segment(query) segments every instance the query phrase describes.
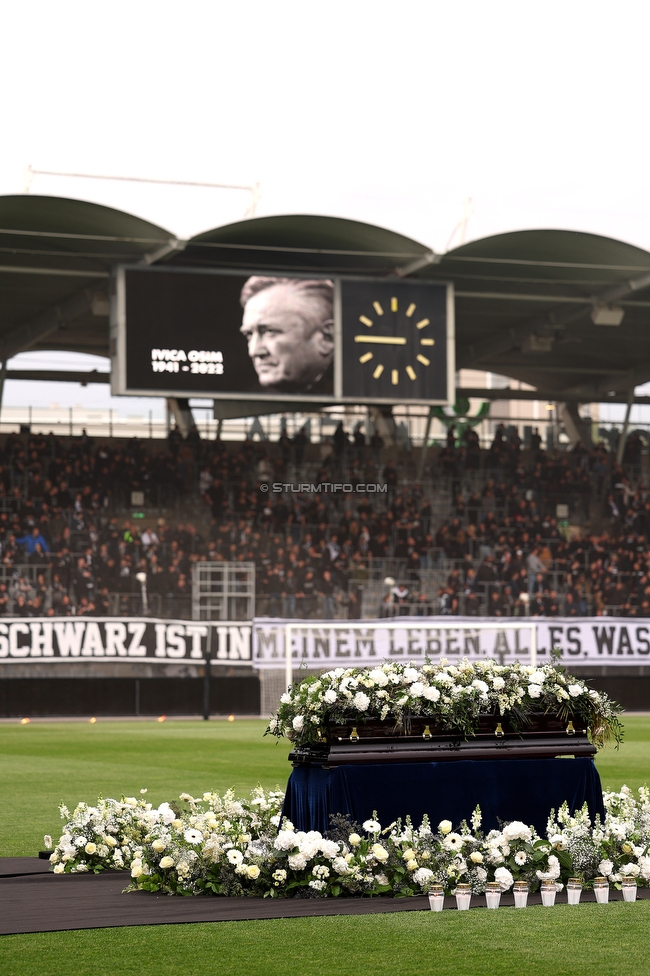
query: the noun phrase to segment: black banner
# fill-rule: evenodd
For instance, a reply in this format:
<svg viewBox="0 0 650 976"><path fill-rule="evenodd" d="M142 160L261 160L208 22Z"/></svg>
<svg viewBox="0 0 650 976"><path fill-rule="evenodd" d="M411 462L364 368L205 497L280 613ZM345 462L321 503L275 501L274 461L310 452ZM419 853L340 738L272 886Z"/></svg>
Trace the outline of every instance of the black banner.
<svg viewBox="0 0 650 976"><path fill-rule="evenodd" d="M251 665L251 623L166 620L151 618L67 618L7 619L0 621L0 659L3 663L54 660L145 660L149 662L202 661L208 653L215 663L226 662L230 665Z"/></svg>

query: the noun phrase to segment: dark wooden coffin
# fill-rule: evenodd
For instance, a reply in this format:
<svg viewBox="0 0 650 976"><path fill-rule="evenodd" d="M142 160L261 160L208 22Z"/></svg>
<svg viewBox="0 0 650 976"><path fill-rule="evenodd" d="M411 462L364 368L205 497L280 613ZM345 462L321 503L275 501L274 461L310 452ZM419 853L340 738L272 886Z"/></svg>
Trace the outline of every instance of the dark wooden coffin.
<svg viewBox="0 0 650 976"><path fill-rule="evenodd" d="M321 741L317 744L295 747L288 757L295 766L315 763L328 766L367 763L402 763L452 760L552 758L559 756L593 756L597 751L589 740L585 723L577 719L567 723L552 715L538 714L529 717L529 721L516 728L507 718L490 715L481 716L476 734L466 737L460 732L439 729L431 720L421 716L406 717L402 726L396 726L393 719L361 718L339 724L329 720L321 733Z"/></svg>

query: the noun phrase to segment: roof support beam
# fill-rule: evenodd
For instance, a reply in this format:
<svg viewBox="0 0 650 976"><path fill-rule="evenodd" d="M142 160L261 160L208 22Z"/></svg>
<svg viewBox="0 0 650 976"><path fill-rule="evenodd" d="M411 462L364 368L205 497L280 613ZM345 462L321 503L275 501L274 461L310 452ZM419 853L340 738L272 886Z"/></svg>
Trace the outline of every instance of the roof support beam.
<svg viewBox="0 0 650 976"><path fill-rule="evenodd" d="M583 305L577 308L572 302L561 306L554 310L540 313L519 324L492 335L458 352L458 368L477 368L483 365L488 369L491 360L519 347L530 335L538 333L549 334L556 330L565 328L581 318L594 306L610 304L650 285L650 273L610 287L598 295L585 297Z"/></svg>
<svg viewBox="0 0 650 976"><path fill-rule="evenodd" d="M95 292L93 288L85 288L67 298L60 303L35 317L31 320L11 330L0 339L0 362L5 362L19 352L29 349L38 342L57 331L68 322L72 321L92 309Z"/></svg>

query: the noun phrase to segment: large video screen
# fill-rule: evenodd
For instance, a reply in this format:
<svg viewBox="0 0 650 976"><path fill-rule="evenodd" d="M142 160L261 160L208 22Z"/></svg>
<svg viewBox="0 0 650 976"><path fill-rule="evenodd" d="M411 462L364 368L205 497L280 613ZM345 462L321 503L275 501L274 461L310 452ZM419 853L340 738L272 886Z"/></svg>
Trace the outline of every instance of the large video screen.
<svg viewBox="0 0 650 976"><path fill-rule="evenodd" d="M337 277L287 277L269 272L264 274L220 273L212 270L121 266L117 271L115 295L111 313L112 391L118 395L205 397L220 399L256 399L395 404L401 402L446 403L453 401L454 358L453 297L451 285L416 281Z"/></svg>

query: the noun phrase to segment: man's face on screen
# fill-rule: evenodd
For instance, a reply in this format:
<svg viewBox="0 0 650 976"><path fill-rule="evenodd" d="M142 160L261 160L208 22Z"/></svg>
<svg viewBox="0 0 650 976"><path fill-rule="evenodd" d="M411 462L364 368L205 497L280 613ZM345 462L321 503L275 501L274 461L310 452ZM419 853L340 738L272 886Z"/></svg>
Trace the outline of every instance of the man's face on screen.
<svg viewBox="0 0 650 976"><path fill-rule="evenodd" d="M261 386L267 389L294 391L305 390L319 379L331 361L333 353L333 343L331 332L323 328L323 314L322 303L288 284L281 283L263 289L252 296L245 305L241 332L248 344L248 350Z"/></svg>

